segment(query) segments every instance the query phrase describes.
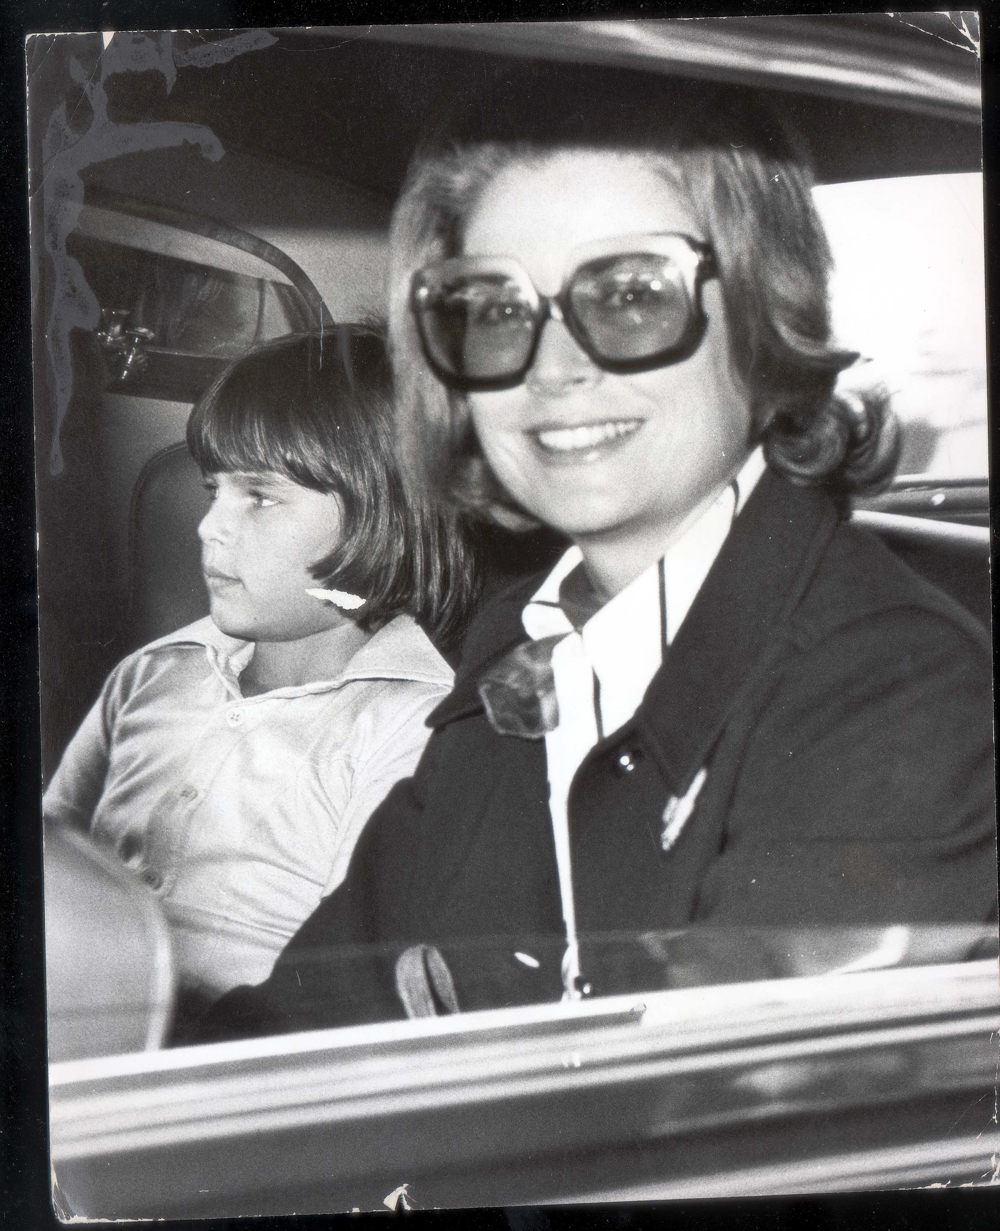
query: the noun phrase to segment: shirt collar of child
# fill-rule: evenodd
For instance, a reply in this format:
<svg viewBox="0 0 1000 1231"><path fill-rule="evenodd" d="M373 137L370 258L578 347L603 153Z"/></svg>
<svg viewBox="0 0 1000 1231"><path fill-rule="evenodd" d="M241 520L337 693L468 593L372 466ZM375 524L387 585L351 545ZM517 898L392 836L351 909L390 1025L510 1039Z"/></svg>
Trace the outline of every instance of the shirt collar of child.
<svg viewBox="0 0 1000 1231"><path fill-rule="evenodd" d="M341 672L335 678L275 690L245 699L248 704L266 697L304 695L332 690L350 681L377 679L411 680L451 688L454 673L411 617L402 615L396 617L378 631L355 653ZM143 654L189 647L193 650L203 650L213 671L234 698L242 698L239 686L239 676L253 658L254 643L231 637L219 630L209 616L146 645Z"/></svg>

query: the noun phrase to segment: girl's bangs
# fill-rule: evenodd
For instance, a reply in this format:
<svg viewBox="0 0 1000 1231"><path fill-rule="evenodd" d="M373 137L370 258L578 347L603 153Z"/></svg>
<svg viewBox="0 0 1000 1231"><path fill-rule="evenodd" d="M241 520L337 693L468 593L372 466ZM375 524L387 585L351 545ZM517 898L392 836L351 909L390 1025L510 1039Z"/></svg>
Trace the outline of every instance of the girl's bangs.
<svg viewBox="0 0 1000 1231"><path fill-rule="evenodd" d="M266 398L251 396L244 399L226 396L227 390L220 390L220 396L206 399L206 403L192 418L189 435L189 447L195 460L204 473L276 472L302 485L325 489L324 476L315 473L313 451L287 415L275 415Z"/></svg>

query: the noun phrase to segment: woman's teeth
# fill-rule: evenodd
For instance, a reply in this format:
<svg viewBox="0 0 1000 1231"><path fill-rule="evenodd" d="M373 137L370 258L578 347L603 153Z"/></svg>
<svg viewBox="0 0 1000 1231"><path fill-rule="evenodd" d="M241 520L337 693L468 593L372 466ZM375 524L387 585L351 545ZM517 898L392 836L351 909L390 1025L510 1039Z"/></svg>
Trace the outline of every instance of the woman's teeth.
<svg viewBox="0 0 1000 1231"><path fill-rule="evenodd" d="M592 449L610 441L629 435L641 426L641 420L628 420L582 425L573 427L545 429L536 432L536 437L541 446L549 451L566 452Z"/></svg>

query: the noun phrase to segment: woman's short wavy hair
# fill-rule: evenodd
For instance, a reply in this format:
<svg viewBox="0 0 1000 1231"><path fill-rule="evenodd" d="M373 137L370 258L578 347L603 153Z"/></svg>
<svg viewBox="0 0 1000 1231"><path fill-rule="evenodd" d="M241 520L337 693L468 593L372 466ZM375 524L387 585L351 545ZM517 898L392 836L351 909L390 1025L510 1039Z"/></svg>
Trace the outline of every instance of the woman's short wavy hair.
<svg viewBox="0 0 1000 1231"><path fill-rule="evenodd" d="M256 347L228 367L192 410L187 427L188 450L204 473L274 471L307 488L337 495L342 509L342 533L327 555L311 566L317 584L362 595L367 601L351 618L371 631L398 614L409 613L445 642L465 622L474 599L472 571L467 546L433 502L407 490L396 456L389 364L383 335L374 327L341 327L321 335L291 335Z"/></svg>
<svg viewBox="0 0 1000 1231"><path fill-rule="evenodd" d="M839 374L859 358L833 342L828 297L831 255L811 194L813 180L807 156L797 138L754 96L711 85L635 78L627 105L586 78L554 97L536 68L517 76L505 75L472 99L460 100L415 153L396 209L391 230L390 335L403 449L411 473L445 493L458 508L510 525L531 525L491 474L474 435L463 395L446 390L427 367L409 307L409 287L414 272L431 262L461 253L465 223L492 178L511 165L538 163L565 150L599 150L641 157L686 197L716 256L736 376L748 393L753 444L762 443L769 466L797 482L823 485L839 496L884 485L894 472L899 450L898 430L883 390L842 394L834 389Z"/></svg>

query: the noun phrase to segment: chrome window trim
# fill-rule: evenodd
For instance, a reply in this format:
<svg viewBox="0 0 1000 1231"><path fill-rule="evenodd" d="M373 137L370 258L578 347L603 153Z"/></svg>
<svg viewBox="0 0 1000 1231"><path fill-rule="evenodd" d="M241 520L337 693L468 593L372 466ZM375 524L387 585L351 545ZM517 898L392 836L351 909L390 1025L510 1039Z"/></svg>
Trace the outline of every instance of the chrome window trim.
<svg viewBox="0 0 1000 1231"><path fill-rule="evenodd" d="M50 1075L52 1159L54 1163L262 1133L476 1104L541 1097L597 1086L611 1091L625 1083L662 1082L696 1073L741 1074L757 1066L832 1058L837 1063L867 1050L966 1040L972 1057L956 1078L960 1086L994 1076L997 1058L991 1035L1000 1024L997 962L989 961L767 981L482 1012L51 1065ZM704 1118L667 1114L655 1132L681 1132ZM902 1070L884 1094L912 1097L913 1085Z"/></svg>

